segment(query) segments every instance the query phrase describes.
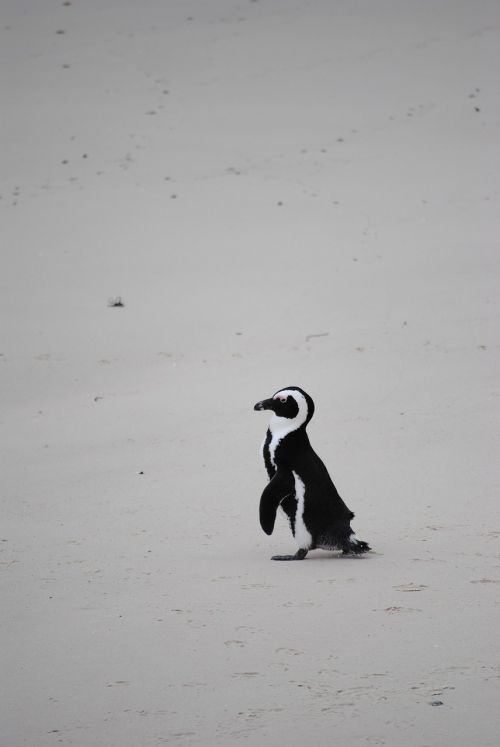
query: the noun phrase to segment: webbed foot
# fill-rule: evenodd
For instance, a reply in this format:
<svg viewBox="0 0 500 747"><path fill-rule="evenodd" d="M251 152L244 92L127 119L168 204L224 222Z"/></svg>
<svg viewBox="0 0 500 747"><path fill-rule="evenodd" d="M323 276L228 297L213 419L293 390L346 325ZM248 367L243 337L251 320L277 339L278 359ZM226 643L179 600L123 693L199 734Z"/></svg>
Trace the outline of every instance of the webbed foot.
<svg viewBox="0 0 500 747"><path fill-rule="evenodd" d="M299 549L295 555L280 555L272 556L271 560L280 561L303 560L306 556L309 550L303 549Z"/></svg>

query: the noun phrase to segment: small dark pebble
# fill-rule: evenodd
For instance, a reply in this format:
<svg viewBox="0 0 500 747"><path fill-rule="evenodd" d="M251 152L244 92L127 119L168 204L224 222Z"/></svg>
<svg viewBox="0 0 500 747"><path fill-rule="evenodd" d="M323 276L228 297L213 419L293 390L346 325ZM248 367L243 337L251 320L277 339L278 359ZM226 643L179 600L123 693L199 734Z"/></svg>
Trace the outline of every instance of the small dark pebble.
<svg viewBox="0 0 500 747"><path fill-rule="evenodd" d="M444 704L443 701L439 700L434 700L430 702L430 705L434 707L441 706Z"/></svg>
<svg viewBox="0 0 500 747"><path fill-rule="evenodd" d="M479 107L474 107L475 112L479 113L481 111Z"/></svg>
<svg viewBox="0 0 500 747"><path fill-rule="evenodd" d="M138 472L139 475L143 475L144 473L144 471L142 471ZM149 552L151 552L150 550Z"/></svg>
<svg viewBox="0 0 500 747"><path fill-rule="evenodd" d="M121 297L117 297L115 298L110 298L108 301L108 307L124 307L125 305Z"/></svg>

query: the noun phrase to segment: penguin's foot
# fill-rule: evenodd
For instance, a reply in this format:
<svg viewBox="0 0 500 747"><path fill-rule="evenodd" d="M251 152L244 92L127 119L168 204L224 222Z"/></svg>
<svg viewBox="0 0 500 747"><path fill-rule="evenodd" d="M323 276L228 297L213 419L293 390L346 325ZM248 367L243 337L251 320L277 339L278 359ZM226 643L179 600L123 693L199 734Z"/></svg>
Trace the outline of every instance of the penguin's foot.
<svg viewBox="0 0 500 747"><path fill-rule="evenodd" d="M303 549L299 549L295 555L280 555L272 556L271 560L280 561L303 560L306 556L309 550Z"/></svg>

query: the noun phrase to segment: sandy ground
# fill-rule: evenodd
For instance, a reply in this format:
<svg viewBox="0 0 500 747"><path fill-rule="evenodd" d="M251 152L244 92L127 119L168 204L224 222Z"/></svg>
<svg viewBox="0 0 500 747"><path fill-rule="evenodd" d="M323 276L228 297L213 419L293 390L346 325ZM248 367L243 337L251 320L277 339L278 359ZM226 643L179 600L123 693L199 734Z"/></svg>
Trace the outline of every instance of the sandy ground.
<svg viewBox="0 0 500 747"><path fill-rule="evenodd" d="M0 548L3 714L1 743L7 747L157 747L161 745L389 745L393 747L498 747L500 736L500 530L498 444L499 361L500 9L498 2L359 0L160 1L4 0L0 33L0 68L2 72L1 267L2 526ZM309 436L356 516L354 528L375 550L363 559L342 559L318 550L301 563L272 563L269 556L296 547L283 520L270 538L261 533L256 510L265 479L257 457L268 416L252 412L254 402L289 384L305 387L317 402ZM108 299L121 296L125 307L108 307Z"/></svg>

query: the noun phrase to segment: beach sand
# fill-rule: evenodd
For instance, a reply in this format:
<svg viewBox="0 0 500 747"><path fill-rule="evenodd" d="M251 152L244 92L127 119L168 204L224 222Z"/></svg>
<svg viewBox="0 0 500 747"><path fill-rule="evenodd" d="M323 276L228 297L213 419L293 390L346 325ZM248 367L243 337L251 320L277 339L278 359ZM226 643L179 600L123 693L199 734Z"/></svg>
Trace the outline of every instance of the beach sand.
<svg viewBox="0 0 500 747"><path fill-rule="evenodd" d="M148 747L196 745L298 747L306 743L407 747L495 747L499 744L500 662L499 364L500 10L499 3L289 0L179 2L5 0L0 31L3 87L0 204L2 232L1 277L2 519L0 550L2 664L2 746ZM315 550L301 563L272 563L271 555L296 549L283 519L269 538L258 527L258 502L266 480L258 458L268 414L253 412L253 403L290 384L306 388L317 404L308 435L355 516L353 527L374 551L354 560Z"/></svg>

